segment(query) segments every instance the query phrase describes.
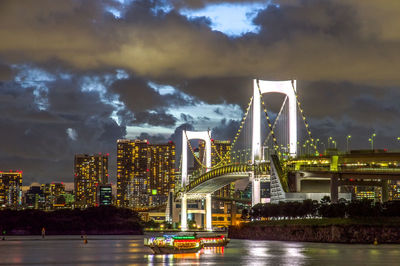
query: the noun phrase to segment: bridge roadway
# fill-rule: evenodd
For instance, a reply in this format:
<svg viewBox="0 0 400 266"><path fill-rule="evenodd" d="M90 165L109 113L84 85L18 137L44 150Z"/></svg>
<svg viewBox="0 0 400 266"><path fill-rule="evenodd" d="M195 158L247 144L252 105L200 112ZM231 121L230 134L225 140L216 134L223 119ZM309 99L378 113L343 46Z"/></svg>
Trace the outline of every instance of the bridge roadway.
<svg viewBox="0 0 400 266"><path fill-rule="evenodd" d="M279 162L283 167L283 171L289 175L294 173L298 173L297 178L301 180L324 179L338 178L338 185L363 185L367 186L381 184L381 181L388 180L400 180L400 153L393 153L381 152L383 153L370 152L372 153L350 154L316 157L297 158ZM206 194L215 192L226 185L241 179L252 178L253 174L256 178L270 176L271 168L269 162L263 162L255 165L251 164L233 164L225 165L193 178L192 181L180 192L187 192L189 199L191 194ZM290 182L287 176L279 176L280 182ZM293 183L291 186L293 191Z"/></svg>
<svg viewBox="0 0 400 266"><path fill-rule="evenodd" d="M186 193L212 193L225 186L231 183L241 179L250 179L253 173L256 178L264 176L269 175L270 171L270 167L269 162L264 162L259 164L254 165L250 164L231 164L220 167L193 178L193 179L185 188Z"/></svg>

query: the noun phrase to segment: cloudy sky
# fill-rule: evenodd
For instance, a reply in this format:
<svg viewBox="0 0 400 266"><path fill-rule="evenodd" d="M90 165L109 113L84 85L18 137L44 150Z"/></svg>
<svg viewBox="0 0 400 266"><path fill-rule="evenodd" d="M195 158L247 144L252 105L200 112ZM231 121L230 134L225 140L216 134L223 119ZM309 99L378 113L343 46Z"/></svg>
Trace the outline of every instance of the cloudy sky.
<svg viewBox="0 0 400 266"><path fill-rule="evenodd" d="M395 141L400 134L400 74L400 2L396 0L233 0L227 1L205 0L29 0L25 1L1 0L0 8L0 169L24 170L24 183L58 181L71 182L73 178L73 157L75 153L111 153L110 170L115 182L115 164L116 140L120 138L147 138L154 142L178 141L180 129L185 128L198 130L213 129L215 139L232 138L236 130L252 91L252 78L269 80L298 79L298 92L314 136L324 139L333 136L341 148L345 148L345 135L352 134L351 148L369 148L368 137L376 132L375 148L400 149L400 143ZM273 112L278 112L282 98L274 95L264 97Z"/></svg>

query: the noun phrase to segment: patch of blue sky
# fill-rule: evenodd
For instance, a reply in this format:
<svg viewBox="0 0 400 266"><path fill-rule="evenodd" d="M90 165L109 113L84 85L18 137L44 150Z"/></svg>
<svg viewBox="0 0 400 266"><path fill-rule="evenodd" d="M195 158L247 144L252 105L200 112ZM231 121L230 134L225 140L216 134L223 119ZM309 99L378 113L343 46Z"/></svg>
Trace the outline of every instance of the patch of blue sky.
<svg viewBox="0 0 400 266"><path fill-rule="evenodd" d="M231 37L238 37L250 32L255 33L259 32L259 27L251 22L257 14L260 9L265 9L270 1L265 0L265 3L230 4L229 3L215 4L209 5L202 9L198 10L190 10L184 9L179 12L189 18L204 17L210 18L211 23L211 28L214 30L219 31Z"/></svg>
<svg viewBox="0 0 400 266"><path fill-rule="evenodd" d="M239 120L242 118L243 112L238 105L228 104L209 104L201 102L193 106L185 106L174 108L167 111L178 119L177 124L181 124L186 122L181 118L181 114L189 115L193 117L193 125L196 130L204 130L211 129L219 125L221 120L225 118L226 119ZM214 110L218 108L224 110L222 114L219 114Z"/></svg>
<svg viewBox="0 0 400 266"><path fill-rule="evenodd" d="M202 102L194 106L184 106L171 108L167 110L167 113L172 114L177 120L175 126L168 127L154 126L150 125L130 126L126 127L127 133L126 138L135 138L144 132L153 135L161 134L168 138L174 132L176 127L180 125L188 122L194 126L195 130L204 130L211 129L220 125L222 119L233 120L241 120L243 112L238 105L228 104L209 104ZM185 121L181 116L181 114L189 115L194 118L189 121ZM219 114L214 111L217 107L225 111L221 114Z"/></svg>
<svg viewBox="0 0 400 266"><path fill-rule="evenodd" d="M114 16L114 18L119 19L123 17L126 9L124 9L134 1L135 0L114 0L114 3L109 4L111 5L106 5L105 7L105 11L108 12Z"/></svg>
<svg viewBox="0 0 400 266"><path fill-rule="evenodd" d="M196 130L204 130L215 127L219 125L221 120L225 118L226 119L240 120L242 118L243 112L238 105L228 104L209 104L198 100L196 101L194 97L184 93L169 85L164 85L153 82L148 82L148 85L151 87L161 95L166 95L171 94L178 93L187 100L195 104L191 105L179 106L175 106L172 108L167 109L167 113L173 115L177 120L177 125L179 125L188 122L182 118L181 114L189 115L194 118L190 122L194 126ZM224 110L222 114L215 112L215 109ZM173 134L174 129L175 128L166 131ZM149 127L149 134L152 130Z"/></svg>
<svg viewBox="0 0 400 266"><path fill-rule="evenodd" d="M127 126L126 129L127 134L126 134L125 138L132 139L134 139L138 137L142 133L147 133L151 135L162 135L166 137L167 138L174 132L175 128L176 127L171 127L155 126L144 124L146 125L132 126Z"/></svg>

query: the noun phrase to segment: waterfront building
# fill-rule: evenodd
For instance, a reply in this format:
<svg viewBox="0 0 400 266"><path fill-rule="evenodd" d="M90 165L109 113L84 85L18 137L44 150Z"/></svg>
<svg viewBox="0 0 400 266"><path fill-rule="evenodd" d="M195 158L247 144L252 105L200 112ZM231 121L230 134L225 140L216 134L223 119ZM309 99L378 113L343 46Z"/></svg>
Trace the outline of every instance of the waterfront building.
<svg viewBox="0 0 400 266"><path fill-rule="evenodd" d="M45 197L42 189L41 186L31 186L25 194L25 206L28 208L39 209L43 209L45 204Z"/></svg>
<svg viewBox="0 0 400 266"><path fill-rule="evenodd" d="M165 144L151 144L146 140L130 140L122 139L117 141L117 206L130 207L154 206L166 203L169 190L174 188L175 182L175 145L172 141Z"/></svg>
<svg viewBox="0 0 400 266"><path fill-rule="evenodd" d="M0 172L0 207L4 207L17 208L22 205L22 171L8 171L6 172Z"/></svg>
<svg viewBox="0 0 400 266"><path fill-rule="evenodd" d="M89 155L85 154L75 154L74 168L74 172L75 202L75 207L84 208L96 206L97 200L98 185L104 185L108 183L108 154Z"/></svg>
<svg viewBox="0 0 400 266"><path fill-rule="evenodd" d="M169 191L175 189L175 144L171 141L166 144L158 144L150 145L149 154L150 154L149 169L149 183L150 187L149 206L155 206L164 204L167 202Z"/></svg>
<svg viewBox="0 0 400 266"><path fill-rule="evenodd" d="M45 209L50 210L61 207L65 207L65 199L63 195L64 193L65 195L65 186L63 183L59 183L51 182L53 183L42 184L41 187L42 190L45 198Z"/></svg>
<svg viewBox="0 0 400 266"><path fill-rule="evenodd" d="M98 205L101 206L112 205L112 185L110 184L105 184L107 185L102 185L98 186L99 191L98 194Z"/></svg>

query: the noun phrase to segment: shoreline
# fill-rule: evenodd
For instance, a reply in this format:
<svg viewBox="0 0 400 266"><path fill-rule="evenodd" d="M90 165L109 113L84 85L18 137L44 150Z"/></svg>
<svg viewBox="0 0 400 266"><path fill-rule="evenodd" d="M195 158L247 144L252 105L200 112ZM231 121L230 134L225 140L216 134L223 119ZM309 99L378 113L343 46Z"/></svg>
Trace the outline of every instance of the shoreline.
<svg viewBox="0 0 400 266"><path fill-rule="evenodd" d="M306 224L301 224L302 220L298 220L298 225L295 220L287 221L260 221L247 223L236 226L229 226L228 237L232 239L263 240L289 241L300 242L332 243L355 244L372 244L376 241L380 244L400 244L400 224L393 223L393 220L383 221L379 224L376 221L372 224L365 224L366 220L346 219L340 223L336 223L329 224L329 219L314 219L316 220L309 219Z"/></svg>

